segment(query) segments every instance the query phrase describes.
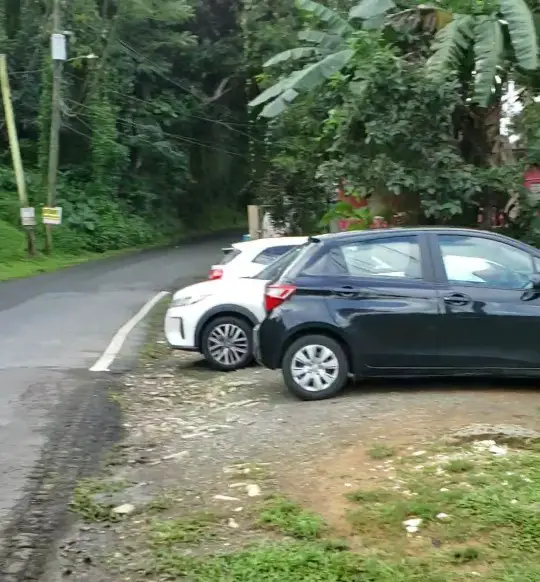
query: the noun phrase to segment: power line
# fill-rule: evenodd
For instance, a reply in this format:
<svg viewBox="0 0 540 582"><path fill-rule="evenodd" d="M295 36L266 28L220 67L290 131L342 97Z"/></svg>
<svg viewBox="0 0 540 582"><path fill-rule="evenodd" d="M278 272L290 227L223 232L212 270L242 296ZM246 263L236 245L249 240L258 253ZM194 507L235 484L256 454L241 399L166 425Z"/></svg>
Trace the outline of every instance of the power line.
<svg viewBox="0 0 540 582"><path fill-rule="evenodd" d="M184 117L191 118L218 124L225 127L231 131L248 137L251 137L249 133L230 126L235 125L243 127L249 127L250 123L245 123L229 121L225 121L196 114L187 112L183 110L174 110L175 113ZM142 103L148 106L149 101L135 96L126 94L108 87L106 90L117 95L123 99L127 99L138 103Z"/></svg>
<svg viewBox="0 0 540 582"><path fill-rule="evenodd" d="M222 153L238 157L247 158L247 154L244 154L227 150L213 146L204 142L201 142L195 139L177 135L165 132L160 128L161 133L165 136L184 142L194 145L205 147L211 150ZM117 120L129 126L141 128L145 128L144 125L128 120L120 118L117 118ZM150 127L152 126L145 126Z"/></svg>
<svg viewBox="0 0 540 582"><path fill-rule="evenodd" d="M149 64L149 67L154 73L178 88L189 94L203 104L208 104L208 101L203 98L195 92L194 92L192 88L183 86L180 82L169 77L159 70L153 62L147 57L146 57L125 42L117 38L117 42L128 52ZM218 104L223 110L230 111L225 107ZM212 120L215 122L220 122L217 120Z"/></svg>
<svg viewBox="0 0 540 582"><path fill-rule="evenodd" d="M183 111L174 111L178 114L188 118L191 118L200 120L221 125L225 127L231 131L239 134L244 136L251 137L250 134L244 131L231 127L229 123L224 121L203 116ZM131 100L135 102L141 103L148 104L148 101L142 99L135 96L126 95L118 91L112 89L108 89L113 93L125 99ZM247 126L249 124L241 124Z"/></svg>
<svg viewBox="0 0 540 582"><path fill-rule="evenodd" d="M46 71L47 70L44 66L43 68L31 70L10 71L9 70L9 75L11 76L26 75L37 73L42 73Z"/></svg>
<svg viewBox="0 0 540 582"><path fill-rule="evenodd" d="M199 141L194 138L189 138L184 136L180 136L164 131L160 127L159 129L162 135L178 141L207 148L225 154L247 159L247 154L236 152L213 146L207 143ZM121 117L117 117L116 120L125 126L129 127L133 127L141 129L148 129L156 126L154 126L141 124ZM91 115L80 112L76 114L71 115L92 131L92 128L83 121L79 116L83 116L87 118L91 118ZM140 137L138 138L141 142L151 146L155 146L155 143ZM90 106L83 105L83 107L88 108ZM75 102L68 99L64 99L67 101ZM90 139L91 139L91 136L84 136Z"/></svg>
<svg viewBox="0 0 540 582"><path fill-rule="evenodd" d="M116 120L126 125L138 128L142 130L146 130L150 128L158 128L162 135L180 141L203 147L227 154L240 157L247 157L247 154L245 154L217 147L197 139L179 135L164 131L159 125L146 124L120 117L116 117ZM81 115L90 119L93 116L80 112L71 114L78 119L77 115ZM69 99L65 99L65 101L69 101L87 109L91 108L87 105L81 104ZM149 145L153 145L154 142L146 141ZM83 121L79 117L79 121Z"/></svg>
<svg viewBox="0 0 540 582"><path fill-rule="evenodd" d="M221 120L183 111L180 112L176 111L174 112L185 117L196 119L212 123L218 124L225 127L230 131L247 137L258 143L264 144L265 143L252 137L249 133L233 127L232 124L245 127L249 127L250 124L244 123L228 122ZM147 104L148 102L135 96L125 94L110 88L108 88L109 91L123 98L137 102ZM155 66L151 70L166 80L185 91L198 98L195 94L178 83L159 72ZM150 61L132 49L129 49L136 55L150 63ZM120 43L123 45L122 41L117 41Z"/></svg>

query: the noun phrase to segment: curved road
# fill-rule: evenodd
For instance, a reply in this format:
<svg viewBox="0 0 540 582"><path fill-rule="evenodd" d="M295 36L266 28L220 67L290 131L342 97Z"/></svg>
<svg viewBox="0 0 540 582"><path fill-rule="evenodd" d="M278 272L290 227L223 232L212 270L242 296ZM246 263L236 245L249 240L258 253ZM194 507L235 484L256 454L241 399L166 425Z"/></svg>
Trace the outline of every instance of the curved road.
<svg viewBox="0 0 540 582"><path fill-rule="evenodd" d="M0 532L0 580L6 582L38 579L56 530L61 527L73 484L96 462L104 447L118 436L118 414L108 395L115 383L114 374L94 374L88 371L106 348L117 330L159 291L174 289L204 276L208 268L219 255L220 247L230 242L231 237L218 237L211 241L187 244L171 249L148 251L134 255L85 264L55 273L0 284ZM121 357L133 357L141 331L136 329L124 346Z"/></svg>

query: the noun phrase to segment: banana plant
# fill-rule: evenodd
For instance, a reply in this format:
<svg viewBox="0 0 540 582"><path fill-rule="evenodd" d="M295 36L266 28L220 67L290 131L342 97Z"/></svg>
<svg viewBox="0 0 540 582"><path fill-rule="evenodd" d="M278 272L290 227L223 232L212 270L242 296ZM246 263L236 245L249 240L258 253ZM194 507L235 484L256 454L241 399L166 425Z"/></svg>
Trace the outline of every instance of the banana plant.
<svg viewBox="0 0 540 582"><path fill-rule="evenodd" d="M479 13L463 14L452 13L435 5L423 5L399 12L393 0L362 0L359 4L352 8L349 15L350 19L361 19L365 28L371 28L376 18L381 26L390 26L399 27L411 22L416 25L423 20L424 27L435 32L431 47L432 53L426 64L428 73L434 77L444 76L449 71L459 71L470 54L474 54L474 64L472 101L485 108L490 102L497 82L497 75L508 66L508 61L522 70L532 72L539 68L539 55L537 31L535 25L535 17L525 0L499 0L491 11Z"/></svg>
<svg viewBox="0 0 540 582"><path fill-rule="evenodd" d="M312 91L321 85L328 79L343 69L354 55L354 51L348 47L348 42L355 30L353 26L336 12L325 6L312 0L296 0L296 5L299 10L307 12L320 21L326 27L326 31L314 30L304 30L299 32L298 37L304 45L277 54L264 63L263 67L267 68L293 61L309 61L302 67L295 70L261 93L249 103L250 108L265 105L259 115L268 118L272 118L281 114L294 99L302 92L308 92Z"/></svg>

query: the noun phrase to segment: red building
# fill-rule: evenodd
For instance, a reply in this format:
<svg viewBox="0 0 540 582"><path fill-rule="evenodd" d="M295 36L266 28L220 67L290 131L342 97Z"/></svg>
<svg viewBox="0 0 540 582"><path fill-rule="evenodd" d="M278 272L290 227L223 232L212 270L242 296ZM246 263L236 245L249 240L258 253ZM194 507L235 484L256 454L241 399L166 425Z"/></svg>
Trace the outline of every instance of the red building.
<svg viewBox="0 0 540 582"><path fill-rule="evenodd" d="M531 200L537 203L540 202L540 168L536 167L531 167L525 174L525 181L524 179L525 186L531 194Z"/></svg>

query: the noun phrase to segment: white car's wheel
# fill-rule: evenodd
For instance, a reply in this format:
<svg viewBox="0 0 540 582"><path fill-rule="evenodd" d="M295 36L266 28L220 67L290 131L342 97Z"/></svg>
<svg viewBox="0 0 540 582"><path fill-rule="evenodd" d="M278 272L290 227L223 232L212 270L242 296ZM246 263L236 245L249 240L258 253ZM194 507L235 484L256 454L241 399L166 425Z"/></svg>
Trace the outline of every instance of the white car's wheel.
<svg viewBox="0 0 540 582"><path fill-rule="evenodd" d="M253 361L253 344L252 334L253 326L243 318L232 316L225 316L213 319L204 328L201 340L201 349L205 358L213 368L224 371L231 371L246 367Z"/></svg>

